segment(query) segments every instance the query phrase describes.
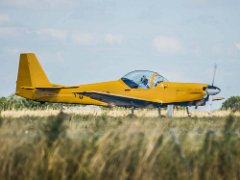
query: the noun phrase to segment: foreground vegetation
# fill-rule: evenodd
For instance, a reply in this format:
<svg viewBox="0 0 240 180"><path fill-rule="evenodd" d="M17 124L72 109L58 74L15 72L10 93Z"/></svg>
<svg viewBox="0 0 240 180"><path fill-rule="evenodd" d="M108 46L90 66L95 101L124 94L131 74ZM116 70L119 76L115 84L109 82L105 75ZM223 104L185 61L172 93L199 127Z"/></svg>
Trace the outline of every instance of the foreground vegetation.
<svg viewBox="0 0 240 180"><path fill-rule="evenodd" d="M161 118L152 118L140 117L136 118L122 117L111 117L104 115L99 116L89 115L71 115L60 113L56 116L42 117L21 116L17 118L9 117L0 117L0 177L4 179L120 179L240 179L240 118L232 116L227 117L189 118L177 118L173 119Z"/></svg>

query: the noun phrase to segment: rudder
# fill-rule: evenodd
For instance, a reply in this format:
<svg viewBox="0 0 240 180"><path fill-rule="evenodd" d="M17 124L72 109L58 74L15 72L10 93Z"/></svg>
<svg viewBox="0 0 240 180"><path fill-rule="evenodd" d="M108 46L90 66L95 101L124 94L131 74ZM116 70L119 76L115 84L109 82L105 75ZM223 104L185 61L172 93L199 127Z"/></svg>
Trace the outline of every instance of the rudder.
<svg viewBox="0 0 240 180"><path fill-rule="evenodd" d="M17 95L20 91L22 87L30 87L47 86L51 86L51 84L47 77L38 60L34 53L25 53L24 54L20 54L20 58L18 71L18 75L16 85L16 93Z"/></svg>

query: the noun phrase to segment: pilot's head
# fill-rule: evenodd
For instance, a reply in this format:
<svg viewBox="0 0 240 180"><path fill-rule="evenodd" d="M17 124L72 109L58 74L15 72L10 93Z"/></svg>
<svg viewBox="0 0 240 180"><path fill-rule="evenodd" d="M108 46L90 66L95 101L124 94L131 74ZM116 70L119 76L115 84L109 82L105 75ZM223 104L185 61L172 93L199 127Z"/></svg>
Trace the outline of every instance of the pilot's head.
<svg viewBox="0 0 240 180"><path fill-rule="evenodd" d="M141 81L146 87L148 83L148 80L144 74L141 79Z"/></svg>

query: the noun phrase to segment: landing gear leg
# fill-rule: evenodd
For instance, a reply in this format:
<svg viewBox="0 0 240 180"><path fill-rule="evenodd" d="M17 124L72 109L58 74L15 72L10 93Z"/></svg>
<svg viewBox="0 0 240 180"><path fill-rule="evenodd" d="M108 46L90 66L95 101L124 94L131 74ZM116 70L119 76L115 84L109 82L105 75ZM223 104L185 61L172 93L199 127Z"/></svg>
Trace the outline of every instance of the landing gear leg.
<svg viewBox="0 0 240 180"><path fill-rule="evenodd" d="M133 117L134 116L134 112L135 108L133 106L131 109L131 114L129 115Z"/></svg>
<svg viewBox="0 0 240 180"><path fill-rule="evenodd" d="M191 117L191 114L189 110L189 107L186 107L186 109L188 117Z"/></svg>
<svg viewBox="0 0 240 180"><path fill-rule="evenodd" d="M130 117L134 117L135 116L134 113L135 107L131 107L131 113L127 116Z"/></svg>
<svg viewBox="0 0 240 180"><path fill-rule="evenodd" d="M158 115L161 119L161 108L158 108Z"/></svg>
<svg viewBox="0 0 240 180"><path fill-rule="evenodd" d="M60 113L63 113L64 107L63 109L63 105L61 105L60 109Z"/></svg>

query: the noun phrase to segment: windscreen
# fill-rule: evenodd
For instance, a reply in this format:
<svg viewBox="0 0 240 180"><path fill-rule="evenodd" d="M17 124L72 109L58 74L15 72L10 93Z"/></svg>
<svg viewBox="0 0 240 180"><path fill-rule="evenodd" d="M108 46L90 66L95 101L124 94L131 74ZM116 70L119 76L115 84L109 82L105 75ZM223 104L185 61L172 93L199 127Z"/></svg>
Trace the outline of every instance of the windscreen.
<svg viewBox="0 0 240 180"><path fill-rule="evenodd" d="M129 73L123 77L121 78L129 87L134 88L141 88L148 89L152 87L155 87L160 83L164 81L166 81L166 79L158 74L158 73L152 71L142 70L138 70Z"/></svg>

